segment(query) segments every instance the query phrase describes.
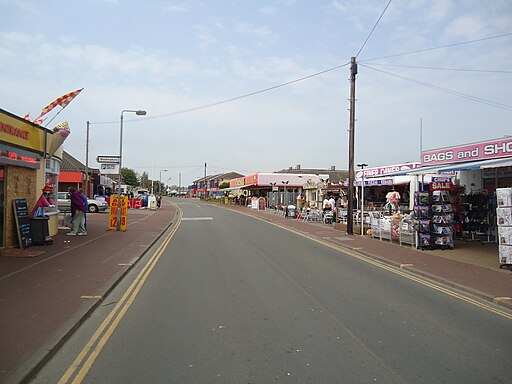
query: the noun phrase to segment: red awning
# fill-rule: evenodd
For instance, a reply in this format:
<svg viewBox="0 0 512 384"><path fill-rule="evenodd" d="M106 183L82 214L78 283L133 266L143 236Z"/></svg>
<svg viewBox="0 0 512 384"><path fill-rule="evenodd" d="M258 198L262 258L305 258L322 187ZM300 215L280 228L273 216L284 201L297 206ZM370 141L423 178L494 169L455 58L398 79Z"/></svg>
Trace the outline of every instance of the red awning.
<svg viewBox="0 0 512 384"><path fill-rule="evenodd" d="M59 182L68 183L81 183L83 180L83 173L81 172L61 172L59 176Z"/></svg>

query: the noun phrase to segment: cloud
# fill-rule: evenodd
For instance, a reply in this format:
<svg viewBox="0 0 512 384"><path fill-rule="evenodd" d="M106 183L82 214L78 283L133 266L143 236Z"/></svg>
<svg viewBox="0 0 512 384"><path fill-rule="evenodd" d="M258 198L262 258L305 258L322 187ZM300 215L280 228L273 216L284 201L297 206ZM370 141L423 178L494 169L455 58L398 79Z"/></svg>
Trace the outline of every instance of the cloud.
<svg viewBox="0 0 512 384"><path fill-rule="evenodd" d="M272 42L276 41L278 37L270 28L263 26L254 26L253 24L245 22L238 22L235 28L236 32L254 37L263 40L267 41Z"/></svg>
<svg viewBox="0 0 512 384"><path fill-rule="evenodd" d="M277 9L275 7L271 6L263 6L260 10L261 13L269 15L276 15L277 13Z"/></svg>
<svg viewBox="0 0 512 384"><path fill-rule="evenodd" d="M334 0L334 1L331 2L332 7L335 9L344 13L346 13L348 9L348 7L343 4L339 1Z"/></svg>
<svg viewBox="0 0 512 384"><path fill-rule="evenodd" d="M188 7L183 5L182 5L170 4L172 5L167 5L163 8L165 12L174 13L185 13L189 11Z"/></svg>
<svg viewBox="0 0 512 384"><path fill-rule="evenodd" d="M474 15L465 15L456 18L447 25L444 31L448 37L453 38L472 39L477 38L488 35L487 27L485 22L478 16Z"/></svg>

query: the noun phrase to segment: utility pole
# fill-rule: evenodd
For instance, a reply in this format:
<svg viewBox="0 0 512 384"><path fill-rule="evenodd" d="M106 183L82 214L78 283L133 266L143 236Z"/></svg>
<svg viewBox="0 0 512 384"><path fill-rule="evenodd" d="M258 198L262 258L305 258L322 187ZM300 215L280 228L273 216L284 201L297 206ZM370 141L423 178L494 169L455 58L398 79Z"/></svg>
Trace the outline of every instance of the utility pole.
<svg viewBox="0 0 512 384"><path fill-rule="evenodd" d="M204 190L204 194L203 198L206 199L207 197L207 186L206 182L207 168L207 164L205 161L204 178L204 184L205 188Z"/></svg>
<svg viewBox="0 0 512 384"><path fill-rule="evenodd" d="M90 123L91 122L87 121L86 130L86 144L85 151L86 149L85 158L85 187L84 189L86 197L90 197L91 196L89 192L89 140L89 129Z"/></svg>
<svg viewBox="0 0 512 384"><path fill-rule="evenodd" d="M353 219L354 197L354 183L355 179L354 170L354 153L355 131L355 83L357 72L357 68L356 57L351 57L351 66L350 71L351 75L350 80L350 111L349 134L349 170L348 193L347 225L347 235L353 235Z"/></svg>

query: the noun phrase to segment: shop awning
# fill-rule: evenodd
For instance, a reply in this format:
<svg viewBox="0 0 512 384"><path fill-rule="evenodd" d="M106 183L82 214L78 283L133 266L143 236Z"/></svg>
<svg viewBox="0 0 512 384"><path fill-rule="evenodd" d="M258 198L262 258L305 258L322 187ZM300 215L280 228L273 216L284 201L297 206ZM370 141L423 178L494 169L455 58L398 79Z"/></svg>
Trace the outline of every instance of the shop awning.
<svg viewBox="0 0 512 384"><path fill-rule="evenodd" d="M509 158L491 159L483 160L467 162L444 165L435 166L429 167L424 167L416 169L408 173L410 175L417 175L437 173L443 173L459 171L466 170L473 170L502 167L512 166L512 158L508 157Z"/></svg>
<svg viewBox="0 0 512 384"><path fill-rule="evenodd" d="M66 183L81 183L83 180L83 174L80 172L61 172L59 176L59 182Z"/></svg>

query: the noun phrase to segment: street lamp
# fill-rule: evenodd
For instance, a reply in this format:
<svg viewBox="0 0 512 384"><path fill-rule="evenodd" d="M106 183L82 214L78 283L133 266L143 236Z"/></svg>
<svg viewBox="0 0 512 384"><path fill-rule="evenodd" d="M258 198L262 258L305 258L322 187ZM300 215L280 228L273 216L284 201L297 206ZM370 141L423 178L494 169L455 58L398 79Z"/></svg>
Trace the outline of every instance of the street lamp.
<svg viewBox="0 0 512 384"><path fill-rule="evenodd" d="M167 172L167 170L160 170L159 179L159 191L161 195L162 182L161 184L161 173L163 172Z"/></svg>
<svg viewBox="0 0 512 384"><path fill-rule="evenodd" d="M123 127L123 114L126 112L130 112L140 116L142 115L146 115L147 112L144 110L122 110L120 118L120 135L119 158L119 168L118 191L118 199L117 214L116 231L119 231L121 227L121 185L122 177L121 173L122 165L122 149Z"/></svg>
<svg viewBox="0 0 512 384"><path fill-rule="evenodd" d="M289 182L289 180L287 181L281 181L283 185L283 205L287 206L288 204L288 198L287 193L286 186Z"/></svg>
<svg viewBox="0 0 512 384"><path fill-rule="evenodd" d="M361 168L362 173L361 192L361 197L360 201L361 207L361 234L363 237L364 233L364 167L368 167L368 164L364 163L357 164L357 166Z"/></svg>

